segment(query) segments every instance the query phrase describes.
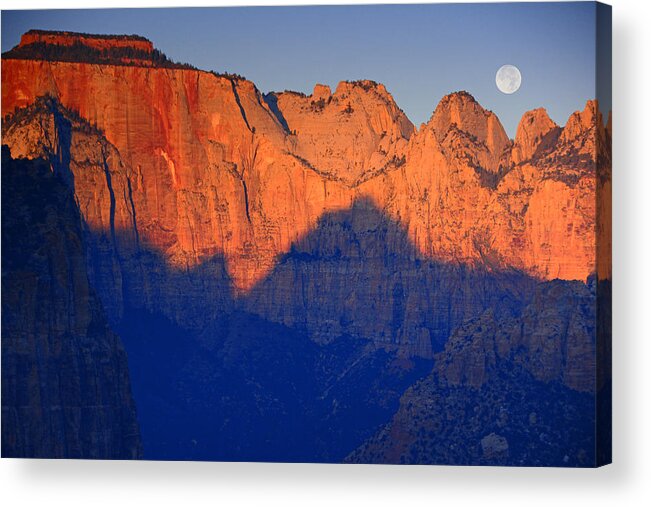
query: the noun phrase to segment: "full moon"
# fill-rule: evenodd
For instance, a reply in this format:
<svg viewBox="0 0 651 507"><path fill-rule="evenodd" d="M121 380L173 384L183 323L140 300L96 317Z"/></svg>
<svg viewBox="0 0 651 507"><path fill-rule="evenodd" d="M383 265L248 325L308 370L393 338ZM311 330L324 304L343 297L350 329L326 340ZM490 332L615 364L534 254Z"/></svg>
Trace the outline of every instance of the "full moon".
<svg viewBox="0 0 651 507"><path fill-rule="evenodd" d="M521 87L521 74L518 68L513 65L507 64L500 67L496 74L496 84L499 90L506 94L511 94L516 92Z"/></svg>

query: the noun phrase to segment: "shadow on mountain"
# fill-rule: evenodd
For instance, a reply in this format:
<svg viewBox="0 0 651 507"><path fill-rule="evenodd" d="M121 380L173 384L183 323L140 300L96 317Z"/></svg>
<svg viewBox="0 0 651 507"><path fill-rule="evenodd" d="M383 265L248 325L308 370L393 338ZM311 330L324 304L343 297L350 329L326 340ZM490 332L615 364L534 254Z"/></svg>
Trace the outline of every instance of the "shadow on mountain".
<svg viewBox="0 0 651 507"><path fill-rule="evenodd" d="M302 330L318 343L328 343L343 334L365 338L379 345L401 350L404 355L431 358L433 353L440 350L453 329L467 319L480 314L488 308L510 315L516 315L537 282L523 273L512 270L497 271L455 263L440 262L424 257L413 244L403 226L386 215L368 197L355 200L351 208L324 214L310 233L292 245L289 252L280 256L274 270L239 302L248 310L271 320Z"/></svg>
<svg viewBox="0 0 651 507"><path fill-rule="evenodd" d="M2 456L34 458L134 459L143 457L134 401L132 396L126 355L119 338L109 328L100 300L89 284L79 211L64 175L54 172L57 164L43 160L12 159L7 146L2 146Z"/></svg>
<svg viewBox="0 0 651 507"><path fill-rule="evenodd" d="M609 316L603 315L601 324L596 320L595 291L600 295L608 291L609 282L595 283L594 279L587 284L557 280L539 284L532 300L517 319L499 318L489 311L478 318L469 320L454 332L442 352L435 357L435 366L430 374L405 392L401 399L400 408L389 423L346 458L348 462L375 463L486 465L588 467L609 463L611 425L609 418L611 385L609 373L595 378L595 360L605 360L608 353L595 357L595 327L607 328Z"/></svg>
<svg viewBox="0 0 651 507"><path fill-rule="evenodd" d="M263 95L263 99L279 122L282 126L285 132L289 133L290 131L288 124L282 112L278 106L278 96L274 93L268 93Z"/></svg>
<svg viewBox="0 0 651 507"><path fill-rule="evenodd" d="M123 258L119 263L123 279L123 312L116 327L127 349L146 457L152 459L338 462L368 439L396 413L403 392L432 369L432 354L442 349L450 333L463 322L489 309L501 318L518 318L538 282L516 271L496 272L423 259L400 224L387 217L370 200L360 199L349 209L324 214L313 231L295 243L287 254L280 256L276 268L246 295L236 299L202 297L190 280L201 280L202 287L225 287L225 270L205 268L224 265L220 256L190 270L174 271L159 254L141 248L136 259ZM141 283L157 296L158 308L165 309L163 300L171 287L185 303L184 311L211 314L210 324L199 329L185 327L164 311L153 311L142 302ZM96 245L100 234L89 231L88 245ZM102 265L100 252L89 255ZM134 282L145 271L149 278Z"/></svg>
<svg viewBox="0 0 651 507"><path fill-rule="evenodd" d="M88 253L88 268L91 281L101 297L112 325L117 326L123 320L125 312L142 311L146 313L159 314L182 328L196 330L232 311L233 307L232 283L227 272L225 260L221 255L214 255L196 266L180 267L170 265L164 254L131 231L119 231L93 230L84 223L85 242Z"/></svg>
<svg viewBox="0 0 651 507"><path fill-rule="evenodd" d="M118 332L127 350L132 389L137 408L145 459L187 460L339 462L377 437L398 411L405 390L432 372L433 360L460 331L464 323L490 312L497 321L518 321L542 283L522 273L438 261L420 256L402 225L389 217L370 200L358 199L351 208L323 214L315 228L279 257L276 267L247 294L236 298L221 254L192 267L173 267L165 256L130 231L96 231L83 224L87 278L101 300L113 329ZM540 382L529 390L516 390L519 381L529 386L516 363L505 362L506 373L514 379L512 384L499 384L499 374L478 391L473 385L437 391L453 408L446 412L460 442L479 428L489 427L500 398L491 394L513 387L512 399L522 396L556 396L551 382ZM594 424L594 410L588 410L591 394L567 398L567 411L581 415L580 426ZM70 187L75 183L66 177L66 159L49 160L61 180ZM470 348L468 367L484 362L488 350ZM6 319L20 315L19 302L5 307L3 297L3 339ZM419 411L413 427L418 438L424 438L428 422ZM426 462L451 463L474 462L441 453ZM553 416L550 421L555 433L578 420ZM489 443L498 450L481 463L501 463L500 441ZM426 389L415 404L428 406L432 393ZM551 439L546 445L556 446L555 457L564 441ZM47 337L58 346L61 337L50 332ZM65 146L54 149L55 154L66 154ZM110 382L104 380L101 389L110 389ZM41 305L55 304L60 295ZM61 232L61 226L52 226L53 233ZM521 455L507 458L526 461ZM512 424L524 424L514 416Z"/></svg>
<svg viewBox="0 0 651 507"><path fill-rule="evenodd" d="M595 398L592 394L579 392L568 388L558 381L543 382L533 377L526 367L504 361L499 363L490 379L479 388L463 385L451 385L434 372L408 390L401 401L401 407L391 422L347 457L345 462L356 463L435 464L514 466L592 467L597 465L595 453Z"/></svg>

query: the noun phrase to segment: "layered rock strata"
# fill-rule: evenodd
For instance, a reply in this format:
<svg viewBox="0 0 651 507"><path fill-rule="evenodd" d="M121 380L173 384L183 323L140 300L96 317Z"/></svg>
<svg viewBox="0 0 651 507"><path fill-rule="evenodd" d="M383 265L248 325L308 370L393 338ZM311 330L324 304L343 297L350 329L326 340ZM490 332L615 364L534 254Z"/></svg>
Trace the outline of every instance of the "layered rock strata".
<svg viewBox="0 0 651 507"><path fill-rule="evenodd" d="M134 401L132 397L126 355L118 336L110 330L100 301L88 280L80 217L72 194L65 181L65 174L59 174L58 161L13 159L4 146L2 160L2 457L58 458L133 459L143 456Z"/></svg>
<svg viewBox="0 0 651 507"><path fill-rule="evenodd" d="M464 270L496 274L517 271L533 279L585 280L596 268L597 166L603 155L598 149L608 137L595 102L588 102L584 111L571 116L564 128L555 126L541 109L525 114L512 143L494 114L484 109L465 91L443 97L429 122L416 132L383 85L369 81L341 82L334 92L318 85L310 96L287 92L263 96L249 80L184 68L99 64L4 57L2 114L13 114L47 94L97 128L109 148L103 153L73 142L74 191L97 254L90 273L114 321L123 311L125 294L134 305L164 314L182 325L199 330L220 311L228 311L228 295L257 301L246 305L250 310L283 323L303 323L315 338L331 339L373 324L361 322L352 328L309 316L310 295L341 296L321 287L307 287L303 297L283 298L294 286L267 292L268 278L278 278L278 261L291 252L305 250L304 237L320 227L322 216L361 207L354 203L368 203L406 232L406 240L391 251L396 256L446 266L456 280ZM445 307L452 301L449 291L434 297L435 284L422 288L416 278L401 280L402 293L419 302L399 301L408 309L397 333L367 332L370 338L428 351L427 336L438 333L425 316L441 306L420 308L422 302L442 297ZM398 285L394 282L363 298L355 286L340 298L363 301L370 297L387 303L381 314L392 315L395 299L384 294ZM206 292L222 304L197 313L177 295ZM15 150L25 150L25 125L5 128L4 141ZM368 270L382 272L386 253L367 251L359 255L349 250L344 256L361 255ZM461 310L465 319L488 307L467 295ZM431 342L432 347L463 320L452 319ZM364 279L358 267L349 264L347 278ZM293 283L303 275L296 270L281 283ZM152 265L160 276L151 283ZM82 169L86 159L94 169ZM601 278L610 276L606 265ZM319 269L334 269L332 263Z"/></svg>

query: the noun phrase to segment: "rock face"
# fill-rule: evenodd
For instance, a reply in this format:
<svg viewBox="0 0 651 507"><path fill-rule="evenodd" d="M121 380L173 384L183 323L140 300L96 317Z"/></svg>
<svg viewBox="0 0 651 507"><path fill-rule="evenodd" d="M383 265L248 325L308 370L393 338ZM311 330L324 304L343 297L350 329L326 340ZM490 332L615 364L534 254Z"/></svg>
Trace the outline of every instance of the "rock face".
<svg viewBox="0 0 651 507"><path fill-rule="evenodd" d="M276 105L279 117L290 134L288 141L292 153L320 172L327 178L341 181L350 186L369 178L378 173L398 167L403 163L408 140L414 131L414 127L397 105L384 86L371 81L340 82L333 95L328 87L316 85L312 95L306 96L291 92L272 94L270 98Z"/></svg>
<svg viewBox="0 0 651 507"><path fill-rule="evenodd" d="M186 401L205 426L196 430L232 459L257 456L234 447L238 436L279 453L280 442L256 436L261 417L283 436L299 421L311 428L320 420L349 421L352 434L322 429L328 435L313 456L337 461L358 445L350 460L383 461L479 463L538 463L537 452L551 463L590 464L590 412L596 391L607 386L607 368L596 363L597 350L608 346L595 342L596 288L610 278L610 127L604 127L597 103L591 100L561 128L541 108L525 113L512 142L496 117L465 91L443 97L428 123L416 130L383 85L370 81L342 82L334 89L317 84L310 96L289 91L262 95L253 83L237 75L218 75L171 62L140 37L33 32L3 58L2 89L3 141L24 164L46 160L73 194L83 225L84 272L114 328L124 332L139 367L134 389L145 414L148 440L170 441L159 421L185 417ZM160 372L147 369L153 348L161 364L183 363L183 370L168 373L172 399L150 393ZM357 385L383 393L387 400L371 399L372 415L352 425ZM290 335L321 378L300 383L300 354L281 355ZM412 365L416 357L428 362L431 373L403 394L406 383L423 376ZM157 456L211 457L188 450L187 438L182 451L166 449ZM521 410L506 393L541 396ZM269 357L253 356L236 342L247 337ZM479 407L466 426L453 426L470 404ZM374 436L375 429L387 420L401 394L402 403L392 422ZM174 335L174 345L154 344L146 337ZM301 419L295 404L320 399ZM328 445L345 434L346 446L327 454ZM573 439L574 453L566 460L557 451ZM532 419L546 437L532 444ZM563 435L557 421L578 426L572 435ZM215 424L230 428L217 441L211 432ZM236 381L246 385L246 401L237 400ZM283 373L271 379L264 364L279 366ZM192 380L201 394L188 393L183 386ZM222 419L235 410L244 414L235 422ZM138 337L132 333L143 321L149 325ZM550 407L553 396L570 408ZM474 444L462 450L464 435L472 437ZM283 412L274 411L272 391ZM595 385L596 367L605 374Z"/></svg>
<svg viewBox="0 0 651 507"><path fill-rule="evenodd" d="M428 123L417 133L384 87L371 81L341 82L334 93L319 84L310 97L290 92L262 96L251 81L194 70L4 58L2 111L5 116L47 94L101 130L108 153L88 154L90 144L72 143L75 192L85 221L96 237L93 257L99 260L89 270L112 320L119 319L126 297L150 311L161 312L184 326L200 329L226 307L225 293L245 294L254 291L273 272L278 258L295 248L326 212L350 208L360 199L370 202L406 231L416 252L404 251L403 257L419 257L447 264L499 271L519 270L533 277L585 280L595 269L595 147L605 131L599 124L594 102L571 117L562 134L541 109L526 113L512 144L494 114L484 109L464 91L444 97ZM270 297L256 311L285 323L306 321L305 301L294 301L281 318ZM220 304L194 315L178 294L209 293ZM422 326L406 322L397 343L413 349L426 335ZM14 151L26 149L24 126L6 130L4 138ZM154 263L170 273L155 281L146 279ZM95 39L56 33L52 37L73 37L76 43L93 44ZM418 293L423 301L430 296L406 282L404 293ZM311 327L331 328L329 318ZM84 170L87 159L95 169ZM51 37L41 32L38 41Z"/></svg>
<svg viewBox="0 0 651 507"><path fill-rule="evenodd" d="M468 92L459 92L445 96L436 108L428 125L434 132L440 143L450 151L461 157L475 158L474 162L484 169L492 173L499 171L500 163L507 163L503 158L511 144L499 120L495 114L482 108Z"/></svg>
<svg viewBox="0 0 651 507"><path fill-rule="evenodd" d="M500 361L522 365L535 379L547 382L560 382L577 391L592 392L601 387L595 384L596 357L594 350L595 322L594 287L592 291L582 283L553 281L537 287L532 302L517 315L510 318L496 317L491 309L478 318L470 320L455 330L446 345L445 351L437 357L437 369L439 376L451 385L466 385L479 388L490 379L491 372Z"/></svg>
<svg viewBox="0 0 651 507"><path fill-rule="evenodd" d="M42 156L60 158L65 150L67 176L77 190L77 201L86 218L89 273L114 323L119 323L125 308L143 308L155 313L162 313L180 325L197 331L239 306L272 321L306 330L313 340L326 343L344 334L367 338L383 346L401 348L405 354L431 357L433 350L441 347L453 329L462 322L500 303L506 307L523 298L534 282L528 276L432 260L417 249L400 223L392 220L370 198L358 198L346 209L321 215L311 232L291 245L288 252L273 258L274 267L264 279L234 302L227 265L218 253L192 269L180 269L167 263L163 255L145 240L132 199L135 186L116 148L97 130L51 100L37 103L6 123L3 137L16 149L16 156L31 158ZM69 149L61 147L58 140L69 137ZM200 305L188 305L188 301L202 301Z"/></svg>
<svg viewBox="0 0 651 507"><path fill-rule="evenodd" d="M596 133L586 116L587 130L577 130L574 119L560 141L535 154L537 133L522 127L511 156L511 144L495 115L484 110L469 94L460 92L444 98L427 126L415 134L412 126L383 86L367 81L340 84L332 95L325 87L317 87L312 97L286 92L263 97L250 81L193 70L14 59L5 59L2 111L5 115L32 103L37 97L48 93L100 129L121 155L125 172L132 181L132 196L142 240L150 242L173 266L195 266L217 253L223 256L236 289L247 291L273 268L275 255L286 253L291 245L314 226L324 212L348 207L358 196L368 197L408 229L412 241L428 256L451 262L484 263L487 256L498 266L521 269L539 278L585 279L595 269L593 224L586 217L594 216L594 161L583 139ZM585 162L583 172L571 166L571 179L557 163L561 156L569 160L575 155ZM95 227L94 217L88 217L89 224ZM534 123L540 132L547 128ZM513 169L511 158L520 164Z"/></svg>
<svg viewBox="0 0 651 507"><path fill-rule="evenodd" d="M542 108L538 108L524 114L518 126L515 140L511 156L512 160L515 164L530 160L534 158L538 149L544 150L550 148L556 142L561 130L549 117L546 111Z"/></svg>
<svg viewBox="0 0 651 507"><path fill-rule="evenodd" d="M118 337L109 329L102 306L88 281L80 218L72 193L57 170L56 161L33 160L13 160L4 146L2 164L2 457L133 459L143 456L134 403L131 393L126 355Z"/></svg>
<svg viewBox="0 0 651 507"><path fill-rule="evenodd" d="M456 330L442 352L436 356L434 369L426 378L417 383L402 396L399 410L389 423L347 457L348 462L375 463L439 463L513 465L595 466L595 389L602 389L605 385L596 385L591 341L594 337L595 311L588 288L576 282L553 281L539 285L533 302L522 309L517 316L498 316L491 312L468 322Z"/></svg>

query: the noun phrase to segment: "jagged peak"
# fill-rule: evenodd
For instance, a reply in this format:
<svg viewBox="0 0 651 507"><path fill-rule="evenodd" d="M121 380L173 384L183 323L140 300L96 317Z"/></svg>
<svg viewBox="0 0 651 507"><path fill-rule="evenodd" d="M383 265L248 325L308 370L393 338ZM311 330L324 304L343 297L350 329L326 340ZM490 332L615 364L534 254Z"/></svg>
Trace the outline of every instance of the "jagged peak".
<svg viewBox="0 0 651 507"><path fill-rule="evenodd" d="M602 123L602 114L600 110L599 103L597 99L591 99L587 100L583 110L580 112L581 120L584 125L594 125L595 121Z"/></svg>
<svg viewBox="0 0 651 507"><path fill-rule="evenodd" d="M332 92L330 87L328 85L317 83L314 87L312 95L313 99L316 100L322 99L327 100L332 96Z"/></svg>
<svg viewBox="0 0 651 507"><path fill-rule="evenodd" d="M525 128L529 125L536 123L540 123L549 124L553 126L557 126L556 124L549 116L546 109L543 107L539 107L525 112L522 117L518 126L518 129Z"/></svg>
<svg viewBox="0 0 651 507"><path fill-rule="evenodd" d="M464 90L454 92L450 93L441 98L433 112L429 122L430 123L440 117L450 113L450 111L461 112L472 112L476 114L480 114L486 117L493 115L492 111L483 108L479 102L468 92Z"/></svg>
<svg viewBox="0 0 651 507"><path fill-rule="evenodd" d="M333 98L339 109L344 105L349 104L345 111L354 112L351 101L369 101L373 103L382 103L391 110L397 112L402 122L406 124L405 128L409 136L414 131L414 127L406 116L403 110L399 107L391 94L383 84L368 80L340 81L333 92L330 86L316 82L311 95L307 95L302 92L291 90L285 90L281 92L271 92L265 95L268 97L273 96L286 99L292 97L296 100L310 102L316 111L321 111Z"/></svg>
<svg viewBox="0 0 651 507"><path fill-rule="evenodd" d="M505 148L510 144L510 140L496 115L492 112L483 108L471 94L466 91L457 91L443 97L434 111L426 127L432 129L439 142L443 142L453 124L457 129L468 134L486 145L489 151L497 156L501 155Z"/></svg>
<svg viewBox="0 0 651 507"><path fill-rule="evenodd" d="M389 93L384 84L368 79L364 79L360 80L352 80L340 81L337 86L334 93L335 96L348 95L357 90L366 93L372 92L395 104L395 102L391 94Z"/></svg>
<svg viewBox="0 0 651 507"><path fill-rule="evenodd" d="M285 95L303 98L310 98L314 100L325 97L346 95L350 94L353 90L358 89L368 92L372 90L385 97L390 98L393 102L393 98L386 88L384 84L376 82L372 80L365 79L363 80L343 80L338 83L333 92L330 86L322 83L315 83L312 94L308 95L304 92L288 89L281 91L273 91L268 93L278 96Z"/></svg>
<svg viewBox="0 0 651 507"><path fill-rule="evenodd" d="M599 108L599 104L597 99L590 99L586 101L584 109L580 111L576 111L571 114L568 119L561 135L561 140L567 142L572 140L590 130L594 128L601 130L604 128L601 112Z"/></svg>
<svg viewBox="0 0 651 507"><path fill-rule="evenodd" d="M548 143L550 136L558 136L559 127L549 116L545 108L540 107L535 109L525 112L520 121L517 128L512 155L512 160L515 164L531 159L541 145Z"/></svg>
<svg viewBox="0 0 651 507"><path fill-rule="evenodd" d="M444 106L450 103L457 102L466 102L475 104L481 107L478 102L472 94L465 90L457 90L459 91L452 92L444 96L439 102L438 106Z"/></svg>

